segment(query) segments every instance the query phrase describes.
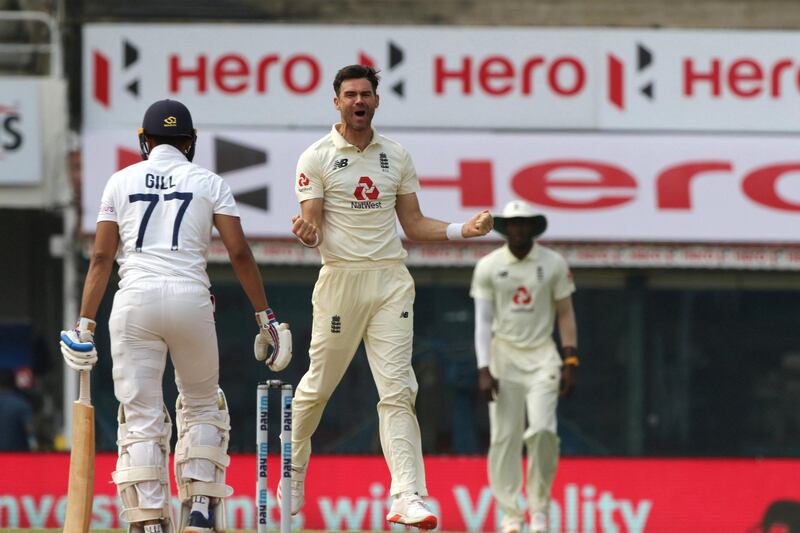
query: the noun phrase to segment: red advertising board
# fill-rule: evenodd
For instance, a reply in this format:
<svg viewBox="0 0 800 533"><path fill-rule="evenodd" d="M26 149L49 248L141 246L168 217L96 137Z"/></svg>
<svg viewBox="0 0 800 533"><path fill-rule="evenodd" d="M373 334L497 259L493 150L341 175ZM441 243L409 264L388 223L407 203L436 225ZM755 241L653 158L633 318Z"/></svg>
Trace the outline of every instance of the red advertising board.
<svg viewBox="0 0 800 533"><path fill-rule="evenodd" d="M706 459L614 459L566 458L561 461L553 492L550 531L570 533L785 533L800 528L800 460ZM390 530L384 518L388 508L389 473L381 457L317 456L310 463L305 508L294 520L294 529L355 530ZM67 454L1 454L0 461L0 527L59 527L63 525L69 458ZM431 457L426 459L430 505L441 517L439 529L447 531L497 531L500 518L488 487L484 457ZM227 478L236 491L228 503L229 526L233 529L254 529L255 456L234 454ZM93 528L119 528L119 505L110 476L117 456L105 453L97 455ZM270 458L270 491L274 491L279 465L277 456ZM270 529L277 529L279 510L273 501L269 502Z"/></svg>

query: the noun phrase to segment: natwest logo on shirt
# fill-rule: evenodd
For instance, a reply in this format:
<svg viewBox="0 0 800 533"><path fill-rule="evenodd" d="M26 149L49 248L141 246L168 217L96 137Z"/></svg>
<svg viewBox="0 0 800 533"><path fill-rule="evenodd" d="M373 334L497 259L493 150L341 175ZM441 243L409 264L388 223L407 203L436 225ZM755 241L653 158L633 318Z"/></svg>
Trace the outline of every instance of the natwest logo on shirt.
<svg viewBox="0 0 800 533"><path fill-rule="evenodd" d="M518 306L529 306L532 302L532 296L529 291L525 286L519 286L516 290L514 295L512 298L513 303Z"/></svg>
<svg viewBox="0 0 800 533"><path fill-rule="evenodd" d="M309 186L310 182L309 178L303 173L300 173L298 180L298 186L302 188L307 187Z"/></svg>
<svg viewBox="0 0 800 533"><path fill-rule="evenodd" d="M369 200L377 200L379 196L379 191L372 181L370 177L366 176L362 176L359 180L354 192L354 196L360 201Z"/></svg>
<svg viewBox="0 0 800 533"><path fill-rule="evenodd" d="M378 209L382 207L382 203L378 199L380 193L378 188L374 184L369 176L362 176L359 180L354 191L354 196L358 201L351 201L351 207L355 209Z"/></svg>

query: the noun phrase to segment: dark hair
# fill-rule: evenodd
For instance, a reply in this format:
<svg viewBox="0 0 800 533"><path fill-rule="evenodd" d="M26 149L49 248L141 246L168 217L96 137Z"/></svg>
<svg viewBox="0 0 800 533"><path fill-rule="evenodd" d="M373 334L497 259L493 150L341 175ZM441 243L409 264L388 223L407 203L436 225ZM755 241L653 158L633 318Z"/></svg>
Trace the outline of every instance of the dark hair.
<svg viewBox="0 0 800 533"><path fill-rule="evenodd" d="M340 91L341 85L343 81L351 79L358 79L365 78L370 81L374 92L377 92L378 83L379 83L378 71L371 67L362 65L350 65L342 68L338 71L334 79L333 86L336 96L338 96Z"/></svg>

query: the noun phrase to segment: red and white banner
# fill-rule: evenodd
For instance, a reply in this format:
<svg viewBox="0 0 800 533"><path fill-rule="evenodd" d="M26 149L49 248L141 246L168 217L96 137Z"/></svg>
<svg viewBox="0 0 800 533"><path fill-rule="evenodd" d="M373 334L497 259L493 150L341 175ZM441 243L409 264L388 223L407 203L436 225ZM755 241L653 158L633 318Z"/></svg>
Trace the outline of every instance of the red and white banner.
<svg viewBox="0 0 800 533"><path fill-rule="evenodd" d="M784 533L800 527L800 460L709 459L565 459L559 463L550 512L552 533ZM390 501L388 471L382 457L352 457L316 456L312 461L306 484L306 501L302 512L293 520L294 529L339 530L390 530L385 518ZM63 526L69 458L67 454L0 454L0 528L51 528ZM429 457L426 462L430 506L440 517L440 531L496 531L501 520L487 483L485 459L481 457ZM256 482L256 464L254 455L233 455L227 481L236 491L226 504L230 529L254 529L256 512L253 500ZM117 455L108 453L97 455L92 529L122 528L119 518L121 507L110 478ZM280 510L272 498L268 503L269 529L277 529ZM280 458L271 456L270 494L274 494Z"/></svg>
<svg viewBox="0 0 800 533"><path fill-rule="evenodd" d="M525 198L550 219L545 240L569 242L793 243L800 243L800 156L795 139L787 136L736 136L597 134L435 133L403 130L388 134L410 149L423 188L418 195L424 214L447 221L464 221L482 208L498 215L509 200ZM293 188L297 157L310 144L326 133L326 129L299 131L273 130L221 130L200 130L196 162L224 176L237 198L248 237L290 238L290 217L299 211ZM139 160L135 129L89 130L84 135L83 164L83 232L94 233L95 217L105 182L114 171Z"/></svg>
<svg viewBox="0 0 800 533"><path fill-rule="evenodd" d="M137 125L148 104L166 97L182 100L193 111L200 126L322 126L334 120L332 81L338 68L353 63L369 64L381 69L381 122L387 126L450 128L707 130L728 131L800 131L800 62L794 53L800 46L800 32L689 31L640 29L424 27L233 24L90 24L83 27L84 124L87 129Z"/></svg>

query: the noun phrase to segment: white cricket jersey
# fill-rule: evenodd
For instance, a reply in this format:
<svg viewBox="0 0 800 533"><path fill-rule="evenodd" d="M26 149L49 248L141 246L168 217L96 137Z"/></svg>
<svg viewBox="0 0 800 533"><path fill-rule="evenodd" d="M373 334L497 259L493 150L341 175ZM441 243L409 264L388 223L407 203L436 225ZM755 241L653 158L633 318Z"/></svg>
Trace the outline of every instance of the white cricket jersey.
<svg viewBox="0 0 800 533"><path fill-rule="evenodd" d="M470 293L473 298L492 301L493 313L492 331L494 336L523 349L534 349L551 340L555 321L555 302L571 295L576 290L568 266L561 254L536 243L526 257L519 259L511 253L507 245L500 247L479 260L474 271Z"/></svg>
<svg viewBox="0 0 800 533"><path fill-rule="evenodd" d="M239 217L239 213L229 187L221 177L191 162L177 149L169 145L158 145L151 151L148 160L137 163L117 172L111 176L103 193L97 222L108 221L118 223L120 244L117 255L121 288L140 280L193 280L211 286L206 270L208 248L211 240L214 213Z"/></svg>
<svg viewBox="0 0 800 533"><path fill-rule="evenodd" d="M322 262L400 260L407 256L397 232L395 204L397 195L416 193L419 189L419 182L410 155L401 145L374 131L371 143L362 151L345 140L334 125L330 133L309 147L299 158L295 180L295 191L299 202L316 198L323 198L323 241L320 247Z"/></svg>

